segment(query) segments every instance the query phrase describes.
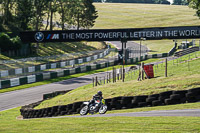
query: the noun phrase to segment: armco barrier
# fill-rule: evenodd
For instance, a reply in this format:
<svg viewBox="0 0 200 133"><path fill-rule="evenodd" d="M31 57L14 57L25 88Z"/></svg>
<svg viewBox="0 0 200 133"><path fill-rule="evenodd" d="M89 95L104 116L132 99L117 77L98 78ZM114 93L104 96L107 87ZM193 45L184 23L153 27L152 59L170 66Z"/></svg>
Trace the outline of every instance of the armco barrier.
<svg viewBox="0 0 200 133"><path fill-rule="evenodd" d="M157 94L149 95L137 96L117 97L112 98L108 99L105 99L108 110L115 110L126 109L143 107L147 107L165 105L169 105L185 103L189 103L196 102L200 101L200 86L199 88L189 89L191 90L168 91ZM41 102L42 101L39 102L24 106L20 109L21 115L22 115L24 119L33 118L38 118L47 117L58 116L75 114L79 114L80 110L83 106L83 102L77 102L72 104L55 106L47 108L39 109L34 109L34 107L38 106ZM51 95L56 95L55 93L53 94L48 94Z"/></svg>
<svg viewBox="0 0 200 133"><path fill-rule="evenodd" d="M109 54L109 49L105 49L103 52L96 55L92 55L88 57L78 58L77 59L64 61L54 62L47 64L37 65L25 68L21 68L6 70L0 71L0 77L4 77L12 75L22 74L24 73L31 72L42 71L47 69L51 69L64 67L69 65L80 64L101 58L102 58L107 55Z"/></svg>

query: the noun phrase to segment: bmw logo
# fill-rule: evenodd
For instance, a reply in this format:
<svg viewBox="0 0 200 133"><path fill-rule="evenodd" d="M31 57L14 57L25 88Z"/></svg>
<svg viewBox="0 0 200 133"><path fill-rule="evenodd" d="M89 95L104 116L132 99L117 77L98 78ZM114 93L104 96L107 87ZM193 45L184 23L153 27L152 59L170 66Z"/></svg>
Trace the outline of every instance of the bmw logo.
<svg viewBox="0 0 200 133"><path fill-rule="evenodd" d="M44 34L41 32L37 32L35 35L35 39L38 43L39 42L43 41L44 38Z"/></svg>

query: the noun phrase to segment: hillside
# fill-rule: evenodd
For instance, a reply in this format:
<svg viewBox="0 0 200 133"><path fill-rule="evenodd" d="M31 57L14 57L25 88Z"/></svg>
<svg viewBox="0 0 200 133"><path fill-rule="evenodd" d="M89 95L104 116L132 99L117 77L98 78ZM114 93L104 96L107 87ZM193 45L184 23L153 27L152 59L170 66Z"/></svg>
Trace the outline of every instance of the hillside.
<svg viewBox="0 0 200 133"><path fill-rule="evenodd" d="M200 74L199 68L200 66L200 52L195 53L197 54L194 53L180 58L182 59L177 59L173 61L168 62L168 77L164 77L165 68L164 64L160 64L160 65L154 67L155 78L148 80L141 81L139 82L136 80L138 76L138 70L133 76L133 78L128 80L124 83L120 81L116 83L111 83L96 87L92 87L92 84L81 87L74 90L64 95L56 97L50 100L45 101L37 108L51 107L57 105L63 105L79 101L85 101L90 100L95 93L99 90L101 90L104 94L104 98L110 98L120 96L131 96L146 95L157 94L161 92L172 90L186 90L197 87L200 87L200 80L199 82ZM187 61L189 56L190 58L189 62Z"/></svg>
<svg viewBox="0 0 200 133"><path fill-rule="evenodd" d="M95 3L96 9L97 7L99 17L97 19L95 24L94 29L102 29L106 28L110 29L117 28L137 28L154 27L158 27L177 26L184 26L199 25L200 21L195 15L194 17L195 11L187 6L168 5L148 4L128 4L114 3L116 4L108 3Z"/></svg>

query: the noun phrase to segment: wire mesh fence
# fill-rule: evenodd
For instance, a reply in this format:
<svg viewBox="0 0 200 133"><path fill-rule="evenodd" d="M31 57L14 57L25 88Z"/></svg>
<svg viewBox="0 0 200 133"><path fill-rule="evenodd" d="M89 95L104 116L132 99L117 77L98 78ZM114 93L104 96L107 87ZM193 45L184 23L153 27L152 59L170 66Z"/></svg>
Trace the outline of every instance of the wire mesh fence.
<svg viewBox="0 0 200 133"><path fill-rule="evenodd" d="M200 74L200 64L200 60L199 62L200 56L200 51L196 51L196 52L191 53L181 57L170 57L164 58L156 62L148 63L150 64L146 64L143 66L152 65L152 68L150 67L147 69L142 68L142 65L137 65L129 67L124 68L124 72L123 70L123 66L113 67L113 70L111 71L105 72L107 73L103 76L99 77L93 77L93 87L96 86L102 85L104 84L115 83L119 81L125 82L133 80L139 80L137 81L148 79L150 76L150 72L153 72L153 76L154 78L163 77L169 77L182 75L186 74L184 75ZM142 71L144 72L142 76Z"/></svg>

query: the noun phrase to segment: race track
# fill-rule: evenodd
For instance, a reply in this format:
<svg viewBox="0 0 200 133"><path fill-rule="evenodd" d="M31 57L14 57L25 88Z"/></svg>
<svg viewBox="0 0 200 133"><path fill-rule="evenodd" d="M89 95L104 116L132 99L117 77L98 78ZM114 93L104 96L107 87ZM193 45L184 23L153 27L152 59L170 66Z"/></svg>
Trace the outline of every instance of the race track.
<svg viewBox="0 0 200 133"><path fill-rule="evenodd" d="M82 86L92 83L92 78L98 76L98 77L102 77L106 75L106 72L102 72L102 73L93 74L76 78L71 79L45 85L29 88L21 90L4 93L0 93L0 111L6 110L17 107L22 106L28 104L35 103L33 102L41 101L43 97L43 94L51 93L57 91L70 90L75 89ZM139 45L133 42L128 42L127 45L129 47L133 47L138 48ZM121 42L112 42L112 44L114 44L118 47L122 46L121 45Z"/></svg>
<svg viewBox="0 0 200 133"><path fill-rule="evenodd" d="M79 116L81 115L77 116L69 116L55 117L55 118L72 117L83 117L81 118L88 117L114 117L118 116L135 117L154 117L167 116L171 116L188 117L200 117L200 109L186 109L184 110L170 110L156 111L140 112L123 113L120 113L106 114L101 115L97 114L93 115Z"/></svg>

